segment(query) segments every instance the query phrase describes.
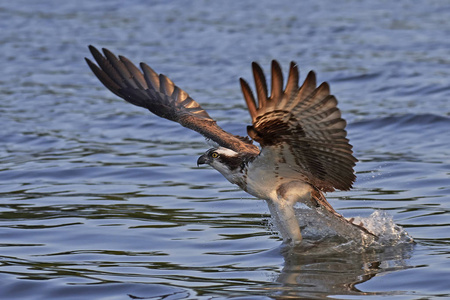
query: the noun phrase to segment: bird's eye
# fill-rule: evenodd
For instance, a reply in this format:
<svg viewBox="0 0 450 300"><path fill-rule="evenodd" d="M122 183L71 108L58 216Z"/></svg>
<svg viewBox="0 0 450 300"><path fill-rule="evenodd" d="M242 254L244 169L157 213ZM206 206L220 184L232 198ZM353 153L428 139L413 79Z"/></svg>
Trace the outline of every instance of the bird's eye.
<svg viewBox="0 0 450 300"><path fill-rule="evenodd" d="M211 155L212 158L218 158L219 156L219 154L215 152L212 152Z"/></svg>

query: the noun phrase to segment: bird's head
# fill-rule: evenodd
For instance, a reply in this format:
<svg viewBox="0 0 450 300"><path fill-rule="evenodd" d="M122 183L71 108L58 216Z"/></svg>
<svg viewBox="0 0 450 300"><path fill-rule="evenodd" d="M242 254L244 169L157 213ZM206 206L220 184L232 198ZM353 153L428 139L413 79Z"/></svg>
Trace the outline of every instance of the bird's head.
<svg viewBox="0 0 450 300"><path fill-rule="evenodd" d="M211 148L198 158L197 165L207 164L217 170L231 182L234 183L234 177L236 173L240 171L243 165L244 160L243 156L236 152L232 150L222 147L216 148Z"/></svg>

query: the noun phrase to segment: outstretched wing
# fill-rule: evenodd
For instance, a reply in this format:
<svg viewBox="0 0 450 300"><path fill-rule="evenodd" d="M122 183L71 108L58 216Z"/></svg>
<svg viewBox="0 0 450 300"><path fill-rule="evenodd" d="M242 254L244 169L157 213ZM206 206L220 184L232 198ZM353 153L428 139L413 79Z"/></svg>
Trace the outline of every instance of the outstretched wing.
<svg viewBox="0 0 450 300"><path fill-rule="evenodd" d="M283 76L280 66L277 61L272 61L271 95L269 96L264 74L260 66L256 63L252 64L258 102L257 104L248 83L241 78L241 87L254 125L248 127L248 135L262 146L261 154L278 158L280 168L279 175L287 177L289 172L296 172L306 176L311 184L323 191L332 191L336 189L346 190L350 189L355 179L353 168L357 160L352 154L352 147L346 137L345 120L341 118L341 113L337 106L337 100L330 92L328 84L324 82L317 88L315 74L311 71L307 76L302 86L299 88L299 72L296 64L292 61L286 86L283 91Z"/></svg>
<svg viewBox="0 0 450 300"><path fill-rule="evenodd" d="M259 149L248 139L233 135L220 128L204 109L183 90L178 87L167 77L162 74L158 74L145 63L141 63L142 72L129 60L122 56L117 57L107 49L103 49L103 56L94 46L88 46L98 66L86 58L88 65L101 82L112 92L118 96L135 105L146 108L156 115L179 123L183 126L198 132L223 147L231 149L237 152L244 152L254 154L259 154Z"/></svg>

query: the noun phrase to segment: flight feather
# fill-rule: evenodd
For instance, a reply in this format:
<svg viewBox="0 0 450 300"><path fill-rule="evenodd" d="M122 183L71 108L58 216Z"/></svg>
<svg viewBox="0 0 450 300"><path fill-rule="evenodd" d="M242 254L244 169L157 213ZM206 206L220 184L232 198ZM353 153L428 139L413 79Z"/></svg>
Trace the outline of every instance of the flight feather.
<svg viewBox="0 0 450 300"><path fill-rule="evenodd" d="M150 67L144 63L140 64L142 71L129 60L123 56L116 57L111 51L103 48L103 54L94 47L88 46L97 64L86 58L86 61L91 69L98 78L110 91L134 105L146 108L156 115L179 123L183 126L198 132L219 145L233 150L239 152L249 153L255 155L259 154L259 149L248 139L230 134L217 125L215 120L211 118L205 110L183 90L174 84L169 78L162 74L158 74Z"/></svg>
<svg viewBox="0 0 450 300"><path fill-rule="evenodd" d="M241 86L253 123L248 129L248 135L262 146L262 153L272 152L273 156L283 157L289 167L285 166L284 170L295 171L307 177L309 182L314 186L325 192L337 189L346 190L350 189L355 179L353 168L357 159L353 156L352 147L346 137L346 123L337 107L337 100L330 92L328 84L324 83L317 87L315 72L309 72L302 86L298 87L299 74L296 63L291 63L286 87L283 91L283 79L281 69L277 61L272 61L271 95L268 94L264 73L258 64L253 63L253 73L256 87L257 103L250 88L245 80L241 79Z"/></svg>

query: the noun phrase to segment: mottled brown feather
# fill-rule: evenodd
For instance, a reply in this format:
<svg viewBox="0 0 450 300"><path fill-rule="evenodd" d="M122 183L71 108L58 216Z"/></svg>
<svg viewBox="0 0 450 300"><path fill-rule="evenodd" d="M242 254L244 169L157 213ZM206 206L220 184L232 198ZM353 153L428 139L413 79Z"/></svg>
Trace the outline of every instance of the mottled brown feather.
<svg viewBox="0 0 450 300"><path fill-rule="evenodd" d="M112 92L118 96L135 105L146 108L158 116L177 122L183 126L198 132L207 138L215 142L221 146L238 152L251 154L255 156L259 154L259 149L247 139L233 135L225 131L216 124L216 121L211 118L206 111L183 90L178 87L167 77L161 74L158 74L146 64L141 63L142 72L129 60L122 56L117 57L109 50L103 48L103 55L94 46L88 46L98 66L86 58L87 63L93 72L102 83Z"/></svg>
<svg viewBox="0 0 450 300"><path fill-rule="evenodd" d="M346 190L350 189L355 179L353 168L357 159L353 156L352 147L346 137L346 123L337 107L337 99L330 93L329 84L323 83L317 88L315 72L310 71L300 88L298 84L299 75L297 65L292 61L285 90L283 91L283 79L281 69L275 60L272 64L272 87L271 96L267 97L266 85L262 81L265 76L260 66L255 63L252 64L257 89L258 105L255 113L251 113L253 122L253 126L248 126L248 133L251 138L260 143L261 147L282 155L286 155L286 151L280 152L287 147L297 166L287 166L284 170L295 169L300 178L306 176L311 184L322 191L332 191L336 189ZM253 98L250 88L246 84L244 96L248 104Z"/></svg>

